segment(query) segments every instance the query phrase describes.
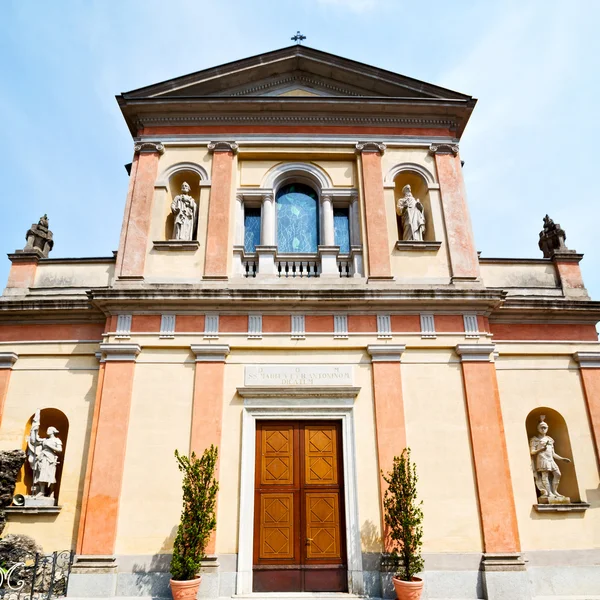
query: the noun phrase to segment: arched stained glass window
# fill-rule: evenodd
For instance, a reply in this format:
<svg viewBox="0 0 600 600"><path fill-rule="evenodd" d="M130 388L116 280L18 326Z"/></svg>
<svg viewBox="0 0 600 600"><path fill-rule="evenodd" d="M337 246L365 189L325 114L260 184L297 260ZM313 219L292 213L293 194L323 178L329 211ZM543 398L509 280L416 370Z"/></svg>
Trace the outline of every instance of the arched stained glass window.
<svg viewBox="0 0 600 600"><path fill-rule="evenodd" d="M316 253L318 244L318 202L317 193L308 186L301 184L291 184L283 186L278 192L276 200L277 212L277 240L279 253Z"/></svg>

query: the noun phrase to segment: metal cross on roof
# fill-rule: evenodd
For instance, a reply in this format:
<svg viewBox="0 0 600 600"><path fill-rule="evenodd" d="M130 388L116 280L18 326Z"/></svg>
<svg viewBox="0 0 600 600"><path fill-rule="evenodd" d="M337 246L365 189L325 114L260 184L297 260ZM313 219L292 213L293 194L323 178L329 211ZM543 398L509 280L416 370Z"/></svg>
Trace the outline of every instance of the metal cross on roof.
<svg viewBox="0 0 600 600"><path fill-rule="evenodd" d="M305 41L306 37L298 31L297 32L291 39L292 41L296 41L297 44L301 44L304 39Z"/></svg>

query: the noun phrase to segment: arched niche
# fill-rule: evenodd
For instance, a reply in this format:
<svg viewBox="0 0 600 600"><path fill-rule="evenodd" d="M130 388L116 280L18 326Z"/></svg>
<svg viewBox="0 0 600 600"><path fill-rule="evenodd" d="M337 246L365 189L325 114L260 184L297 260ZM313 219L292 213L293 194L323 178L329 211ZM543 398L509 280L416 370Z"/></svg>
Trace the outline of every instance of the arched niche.
<svg viewBox="0 0 600 600"><path fill-rule="evenodd" d="M39 436L46 438L48 427L55 427L59 432L55 435L62 441L62 451L59 456L56 474L56 483L54 487L54 496L57 502L59 498L65 456L68 438L69 426L69 421L65 414L60 410L53 408L40 409L40 419ZM33 472L27 460L22 468L16 483L14 494L30 495L33 482ZM27 445L33 420L35 415L31 415L25 426L22 449L27 453Z"/></svg>
<svg viewBox="0 0 600 600"><path fill-rule="evenodd" d="M565 420L559 412L547 407L542 407L531 410L526 419L526 427L528 446L529 448L529 440L538 434L537 428L540 421L540 417L544 414L544 420L548 426L548 434L554 441L554 451L561 456L570 459L570 463L558 459L556 462L561 472L561 477L558 489L559 493L570 498L572 502L580 502L581 500L573 458L568 428ZM534 476L534 457L530 456L532 467L532 483L539 498L540 493L535 485Z"/></svg>
<svg viewBox="0 0 600 600"><path fill-rule="evenodd" d="M200 183L202 180L201 173L197 170L183 167L172 172L167 181L167 207L168 213L165 222L164 240L172 240L174 224L174 216L171 209L171 204L176 196L182 193L182 186L184 182L188 183L190 190L189 194L194 200L196 204L196 217L193 230L192 239L197 240L199 206L200 200Z"/></svg>
<svg viewBox="0 0 600 600"><path fill-rule="evenodd" d="M291 162L287 163L279 163L270 169L266 174L261 185L263 189L273 189L275 194L280 187L287 184L296 182L311 186L319 192L324 189L332 188L333 184L328 174L320 167L312 163Z"/></svg>
<svg viewBox="0 0 600 600"><path fill-rule="evenodd" d="M394 188L394 210L396 210L396 206L399 199L403 197L403 189L406 184L411 186L412 195L422 203L424 209L425 223L425 228L424 241L436 241L436 237L434 228L429 189L431 183L427 177L427 172L423 170L417 171L416 168L409 168L401 169L399 168L393 178ZM398 240L402 240L402 224L401 217L396 213Z"/></svg>

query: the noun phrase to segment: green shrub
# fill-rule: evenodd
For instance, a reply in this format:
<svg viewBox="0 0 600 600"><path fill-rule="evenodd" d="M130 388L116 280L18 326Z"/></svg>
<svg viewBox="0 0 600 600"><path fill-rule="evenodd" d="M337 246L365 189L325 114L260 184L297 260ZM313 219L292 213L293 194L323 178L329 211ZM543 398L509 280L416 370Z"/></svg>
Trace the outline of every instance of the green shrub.
<svg viewBox="0 0 600 600"><path fill-rule="evenodd" d="M190 457L180 455L176 449L175 454L180 471L184 473L182 485L183 489L183 508L174 546L170 569L173 580L193 580L200 570L201 562L205 556L204 552L212 532L216 526L215 508L218 485L214 475L218 453L217 447L212 446L205 450L202 456L199 460L193 451Z"/></svg>
<svg viewBox="0 0 600 600"><path fill-rule="evenodd" d="M410 449L404 449L400 457L395 456L392 470L386 475L382 473L384 479L388 485L384 498L385 520L388 529L387 533L392 543L389 562L398 577L405 581L411 581L416 574L423 570L423 560L421 556L422 538L423 532L422 523L423 519L422 502L418 502L416 486L418 479L415 465L410 460Z"/></svg>

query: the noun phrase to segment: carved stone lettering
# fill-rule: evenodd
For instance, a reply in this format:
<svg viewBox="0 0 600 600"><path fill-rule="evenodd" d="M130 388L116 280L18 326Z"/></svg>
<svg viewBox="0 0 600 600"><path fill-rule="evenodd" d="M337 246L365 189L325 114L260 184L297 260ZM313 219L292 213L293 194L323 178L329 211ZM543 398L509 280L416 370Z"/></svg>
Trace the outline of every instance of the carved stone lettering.
<svg viewBox="0 0 600 600"><path fill-rule="evenodd" d="M286 385L293 386L336 386L353 384L352 371L352 365L329 365L325 366L317 365L250 365L245 367L245 386L282 386Z"/></svg>

